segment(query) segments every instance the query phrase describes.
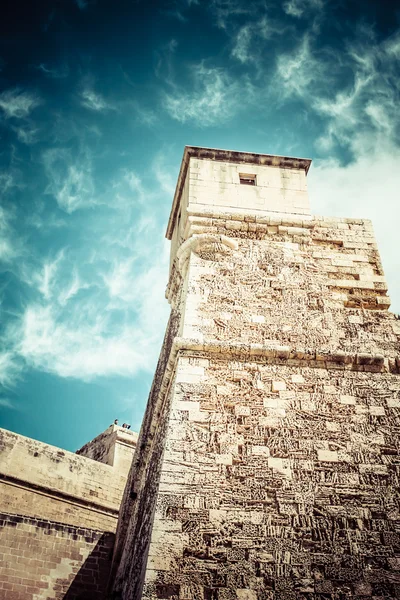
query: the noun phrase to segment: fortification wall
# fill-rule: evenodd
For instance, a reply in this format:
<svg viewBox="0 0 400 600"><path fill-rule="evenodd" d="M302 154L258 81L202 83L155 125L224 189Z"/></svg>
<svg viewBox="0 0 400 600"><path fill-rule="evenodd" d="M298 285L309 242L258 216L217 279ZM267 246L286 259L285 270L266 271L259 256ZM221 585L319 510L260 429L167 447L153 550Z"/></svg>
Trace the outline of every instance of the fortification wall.
<svg viewBox="0 0 400 600"><path fill-rule="evenodd" d="M72 599L99 600L104 598L109 571L119 509L129 466L126 461L117 468L5 430L0 430L0 510L1 514L0 553L3 557L0 569L0 598L6 600ZM113 451L106 434L104 441L108 450Z"/></svg>
<svg viewBox="0 0 400 600"><path fill-rule="evenodd" d="M1 563L0 598L6 600L103 600L109 574L114 538L114 534L81 527L67 525L44 519L0 513L0 559Z"/></svg>
<svg viewBox="0 0 400 600"><path fill-rule="evenodd" d="M120 503L126 479L124 475L115 470L110 466L8 431L0 430L0 443L1 451L0 474L1 495L3 499L1 505L2 511L14 514L25 514L32 517L47 518L73 525L79 526L83 523L95 529L114 531Z"/></svg>

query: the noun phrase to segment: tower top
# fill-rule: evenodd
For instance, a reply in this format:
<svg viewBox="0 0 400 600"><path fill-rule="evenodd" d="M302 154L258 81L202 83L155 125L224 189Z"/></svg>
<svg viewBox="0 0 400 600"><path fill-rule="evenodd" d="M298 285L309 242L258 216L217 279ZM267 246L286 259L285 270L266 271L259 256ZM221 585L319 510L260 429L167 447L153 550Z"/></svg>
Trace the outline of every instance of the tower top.
<svg viewBox="0 0 400 600"><path fill-rule="evenodd" d="M172 238L175 222L179 209L181 196L185 183L190 160L192 158L209 161L225 163L233 163L237 165L244 164L253 165L257 167L274 167L282 169L291 169L299 171L304 171L306 176L311 164L311 159L300 158L238 151L199 147L193 146L185 146L173 201L172 208L168 224L166 235L168 239Z"/></svg>

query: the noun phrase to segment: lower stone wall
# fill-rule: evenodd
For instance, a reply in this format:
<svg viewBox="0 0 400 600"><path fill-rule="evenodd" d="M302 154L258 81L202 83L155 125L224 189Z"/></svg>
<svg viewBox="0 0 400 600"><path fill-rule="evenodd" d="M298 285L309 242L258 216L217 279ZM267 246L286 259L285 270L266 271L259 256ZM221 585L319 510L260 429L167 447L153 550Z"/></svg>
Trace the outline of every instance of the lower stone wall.
<svg viewBox="0 0 400 600"><path fill-rule="evenodd" d="M217 356L192 353L178 357L171 401L164 404L168 421L153 523L143 590L139 590L140 571L134 562L122 589L124 600L341 600L346 598L384 600L400 598L399 428L400 424L400 377L371 365L329 365L323 361L298 361L286 358ZM136 542L133 538L128 553L133 551Z"/></svg>
<svg viewBox="0 0 400 600"><path fill-rule="evenodd" d="M0 513L0 600L104 600L111 562L115 534L67 525L51 521L23 516Z"/></svg>

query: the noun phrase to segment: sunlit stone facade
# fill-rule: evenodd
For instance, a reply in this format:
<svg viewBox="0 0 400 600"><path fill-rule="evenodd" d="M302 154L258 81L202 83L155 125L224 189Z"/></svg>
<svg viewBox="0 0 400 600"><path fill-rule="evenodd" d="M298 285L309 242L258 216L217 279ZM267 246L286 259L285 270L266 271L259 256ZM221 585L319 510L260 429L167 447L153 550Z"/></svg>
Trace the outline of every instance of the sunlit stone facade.
<svg viewBox="0 0 400 600"><path fill-rule="evenodd" d="M171 242L171 263L167 295L172 311L120 514L111 588L112 598L156 600L284 600L400 597L399 437L400 425L399 322L388 310L390 302L371 223L366 220L311 216L307 192L309 160L188 147L184 154L167 234Z"/></svg>

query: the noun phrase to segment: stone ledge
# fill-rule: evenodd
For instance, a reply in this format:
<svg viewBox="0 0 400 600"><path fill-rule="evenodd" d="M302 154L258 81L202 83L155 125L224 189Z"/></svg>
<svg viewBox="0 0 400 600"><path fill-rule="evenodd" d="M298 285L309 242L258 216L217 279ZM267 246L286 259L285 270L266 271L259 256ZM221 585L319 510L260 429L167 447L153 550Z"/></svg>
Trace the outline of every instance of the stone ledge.
<svg viewBox="0 0 400 600"><path fill-rule="evenodd" d="M340 229L339 225L345 223L349 225L357 225L365 227L369 232L371 228L371 221L368 219L355 219L335 217L325 217L313 215L308 218L301 216L291 215L280 213L265 215L260 215L250 214L246 214L246 212L214 210L208 207L201 210L198 209L194 210L189 208L187 211L188 216L188 220L193 219L196 223L196 217L199 219L205 219L227 220L251 222L258 224L262 224L274 226L295 227L312 229L320 227L326 229Z"/></svg>
<svg viewBox="0 0 400 600"><path fill-rule="evenodd" d="M257 356L265 357L275 359L283 359L300 360L308 362L313 361L322 362L320 361L344 364L381 366L383 370L387 370L387 365L388 361L382 354L352 353L348 353L341 351L321 351L317 349L297 349L276 344L267 345L257 344L246 344L215 341L204 341L181 338L175 338L172 351L176 352L186 350L191 350L203 352L210 352L214 354L227 354L235 356L246 356L253 358Z"/></svg>
<svg viewBox="0 0 400 600"><path fill-rule="evenodd" d="M357 353L347 353L343 351L326 351L315 349L296 349L288 346L253 344L245 344L216 341L202 341L194 339L175 337L166 366L162 383L160 387L160 394L167 392L175 369L176 361L180 353L191 352L216 354L222 357L230 357L235 356L244 359L254 360L261 358L273 361L302 361L306 365L314 368L363 370L385 373L390 372L396 374L400 373L400 357L390 359L381 354Z"/></svg>

